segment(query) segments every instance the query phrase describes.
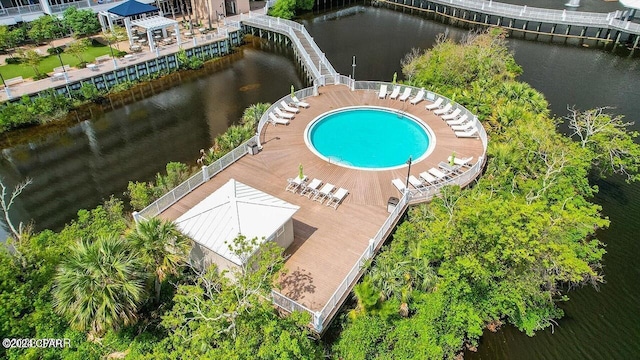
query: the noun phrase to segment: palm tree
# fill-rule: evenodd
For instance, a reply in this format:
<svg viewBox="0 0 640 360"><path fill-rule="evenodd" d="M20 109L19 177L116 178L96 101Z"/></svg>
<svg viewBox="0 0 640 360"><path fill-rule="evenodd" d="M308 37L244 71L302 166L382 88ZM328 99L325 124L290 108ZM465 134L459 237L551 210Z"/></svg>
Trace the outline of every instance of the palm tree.
<svg viewBox="0 0 640 360"><path fill-rule="evenodd" d="M242 119L242 123L247 126L249 126L254 129L255 129L259 121L263 115L268 109L271 105L268 103L256 103L246 108L243 114Z"/></svg>
<svg viewBox="0 0 640 360"><path fill-rule="evenodd" d="M142 264L125 241L119 237L104 237L93 242L81 241L72 250L69 258L59 266L54 280L53 303L56 312L69 318L72 327L98 335L102 334L109 329L116 329L123 325L127 325L136 322L138 307L145 298L145 283L147 276L142 270Z"/></svg>
<svg viewBox="0 0 640 360"><path fill-rule="evenodd" d="M160 297L161 284L169 274L177 274L180 265L187 261L191 246L190 239L183 235L177 228L173 222L161 220L157 218L153 218L150 220L138 223L134 231L130 233L127 237L132 246L141 258L148 273L153 274L156 299L158 302Z"/></svg>

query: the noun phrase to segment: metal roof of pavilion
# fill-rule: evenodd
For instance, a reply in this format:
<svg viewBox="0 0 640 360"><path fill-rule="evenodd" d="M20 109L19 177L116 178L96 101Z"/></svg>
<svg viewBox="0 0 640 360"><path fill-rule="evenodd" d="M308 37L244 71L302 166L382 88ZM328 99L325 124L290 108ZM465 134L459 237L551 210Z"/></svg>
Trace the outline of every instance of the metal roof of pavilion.
<svg viewBox="0 0 640 360"><path fill-rule="evenodd" d="M130 24L144 28L148 30L153 30L165 28L177 24L178 22L174 20L160 16L153 16L142 19L132 20Z"/></svg>
<svg viewBox="0 0 640 360"><path fill-rule="evenodd" d="M135 0L130 0L121 4L109 9L108 12L114 14L124 17L128 17L147 13L151 12L160 11L157 7L147 4L141 3Z"/></svg>
<svg viewBox="0 0 640 360"><path fill-rule="evenodd" d="M181 231L200 244L238 265L242 265L242 260L229 249L229 245L239 234L243 235L248 239L258 238L258 244L263 243L280 229L297 211L299 207L230 178L227 183L178 218L175 222Z"/></svg>

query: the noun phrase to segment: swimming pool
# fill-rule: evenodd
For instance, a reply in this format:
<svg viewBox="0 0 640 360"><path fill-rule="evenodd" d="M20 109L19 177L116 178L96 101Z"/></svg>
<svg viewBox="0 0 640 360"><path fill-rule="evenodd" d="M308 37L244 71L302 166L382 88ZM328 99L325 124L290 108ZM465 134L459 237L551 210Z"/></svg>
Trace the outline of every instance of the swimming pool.
<svg viewBox="0 0 640 360"><path fill-rule="evenodd" d="M328 161L345 167L369 170L387 170L404 166L410 156L414 161L420 161L430 153L435 143L435 138L432 131L418 119L405 113L401 114L394 110L376 107L350 107L326 113L313 120L305 130L305 141L307 145L315 154Z"/></svg>

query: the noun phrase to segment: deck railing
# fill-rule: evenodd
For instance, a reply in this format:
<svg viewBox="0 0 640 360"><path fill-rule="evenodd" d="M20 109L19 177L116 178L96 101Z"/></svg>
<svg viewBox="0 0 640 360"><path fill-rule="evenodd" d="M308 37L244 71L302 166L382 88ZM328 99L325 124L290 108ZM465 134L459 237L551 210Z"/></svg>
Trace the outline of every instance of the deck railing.
<svg viewBox="0 0 640 360"><path fill-rule="evenodd" d="M604 13L571 11L541 8L508 4L499 2L482 0L429 0L429 2L440 5L465 9L489 15L495 15L520 20L591 27L612 28L623 30L635 33L640 33L640 24L618 19L625 17L627 12L619 11ZM412 0L385 0L391 3L393 3L416 7L416 1Z"/></svg>
<svg viewBox="0 0 640 360"><path fill-rule="evenodd" d="M295 22L254 12L248 14L241 14L240 21L250 25L261 27L278 32L282 33L288 36L297 48L298 52L302 57L303 62L312 73L314 80L322 76L322 66L332 75L337 74L336 70L328 60L325 55L319 48L304 26ZM319 59L317 65L311 58L305 49L296 31L309 43L315 55Z"/></svg>
<svg viewBox="0 0 640 360"><path fill-rule="evenodd" d="M242 16L242 22L251 25L258 27L262 27L266 29L278 32L288 36L294 45L297 52L308 71L310 71L313 79L318 79L321 75L320 70L310 57L304 48L296 35L292 26L283 23L284 20L264 15L251 15L251 17L247 16Z"/></svg>
<svg viewBox="0 0 640 360"><path fill-rule="evenodd" d="M159 214L199 186L210 179L230 165L244 156L247 152L247 144L251 141L255 141L256 137L254 136L209 165L204 167L199 171L188 179L146 207L139 212L134 214L134 218L149 219Z"/></svg>

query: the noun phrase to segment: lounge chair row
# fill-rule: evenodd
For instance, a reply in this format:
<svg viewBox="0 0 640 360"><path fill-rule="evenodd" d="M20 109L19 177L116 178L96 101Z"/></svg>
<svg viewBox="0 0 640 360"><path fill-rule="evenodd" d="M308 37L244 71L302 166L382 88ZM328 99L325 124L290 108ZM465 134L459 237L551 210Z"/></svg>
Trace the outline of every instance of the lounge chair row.
<svg viewBox="0 0 640 360"><path fill-rule="evenodd" d="M274 126L281 125L288 125L293 118L294 120L295 114L300 112L299 107L308 108L310 104L298 100L297 97L293 96L291 104L287 104L284 100L279 103L280 107L275 107L273 112L268 113L269 120Z"/></svg>
<svg viewBox="0 0 640 360"><path fill-rule="evenodd" d="M301 179L297 177L288 180L288 184L285 190L295 193L297 192L301 195L318 202L323 203L326 201L326 205L336 209L349 192L343 188L336 189L334 185L330 183L326 183L320 188L323 183L320 179L315 178L310 182L307 183L307 176Z"/></svg>
<svg viewBox="0 0 640 360"><path fill-rule="evenodd" d="M401 86L397 85L393 89L389 97L391 99L398 99L401 101L407 101L411 96L412 88L406 86L401 96L400 94L401 90ZM425 91L424 89L420 89L412 99L411 97L410 103L415 105L424 99ZM388 94L387 86L388 85L384 84L380 87L378 95L380 99L384 99Z"/></svg>
<svg viewBox="0 0 640 360"><path fill-rule="evenodd" d="M408 179L408 183L421 193L427 191L429 187L433 186L437 187L443 185L457 175L462 174L462 168L465 167L470 168L473 157L463 158L453 158L454 166L446 162L440 162L437 168L433 167L426 171L419 174L420 180L413 175L410 175ZM397 178L392 180L392 184L403 194L407 189L406 183ZM451 157L449 157L448 161L451 161Z"/></svg>
<svg viewBox="0 0 640 360"><path fill-rule="evenodd" d="M471 137L475 138L478 137L477 130L474 119L469 119L467 114L460 115L463 111L459 108L453 109L452 103L448 103L442 107L440 107L444 101L443 98L439 98L433 103L426 106L426 110L433 110L433 113L442 117L452 129L457 137L463 138L467 137Z"/></svg>

